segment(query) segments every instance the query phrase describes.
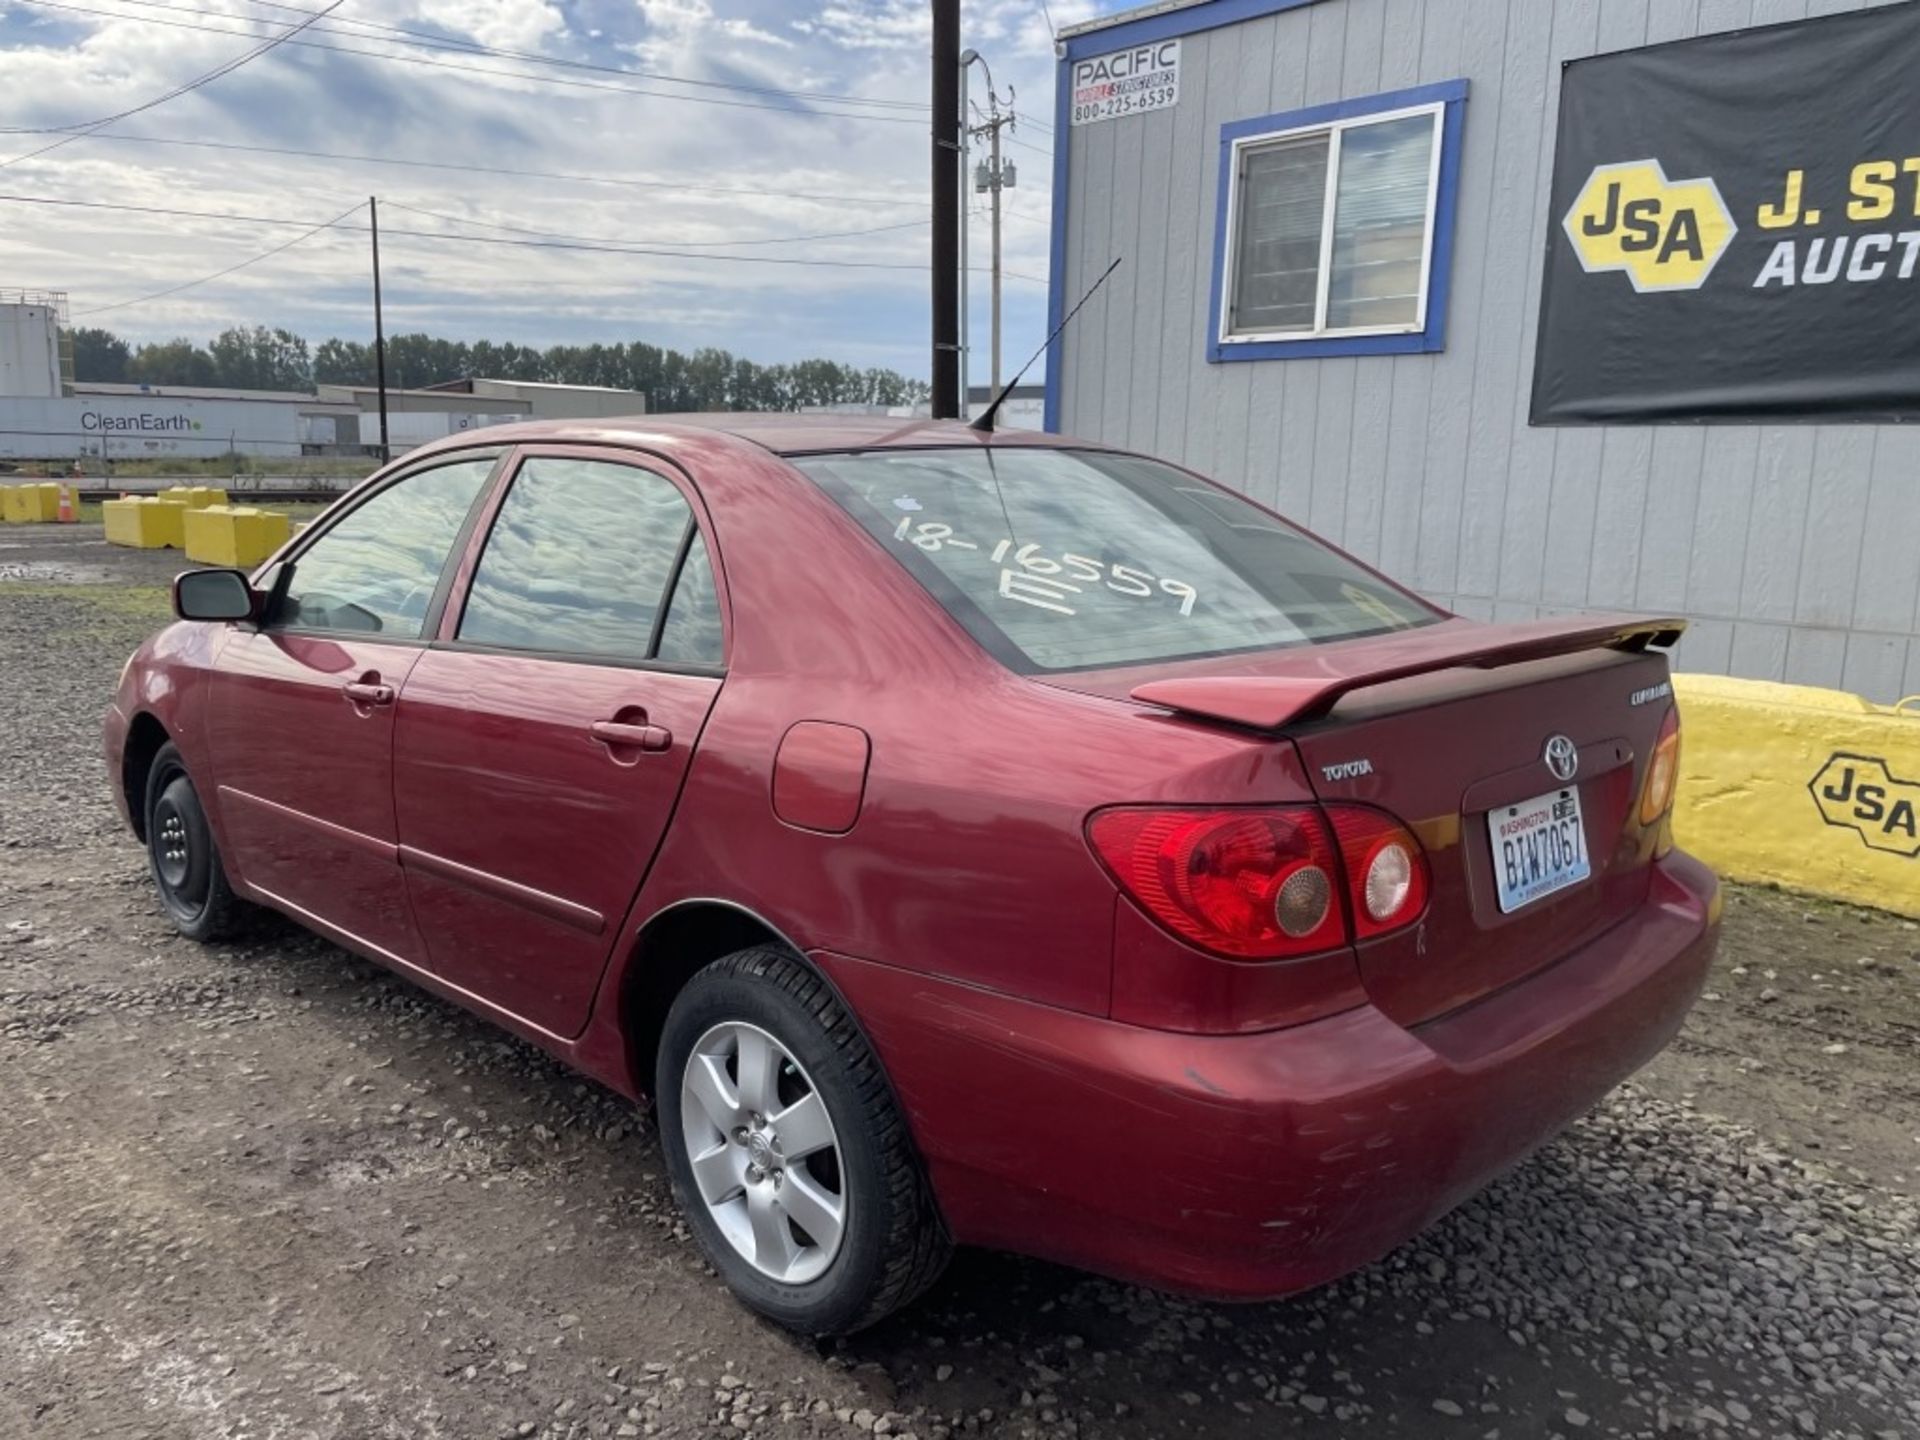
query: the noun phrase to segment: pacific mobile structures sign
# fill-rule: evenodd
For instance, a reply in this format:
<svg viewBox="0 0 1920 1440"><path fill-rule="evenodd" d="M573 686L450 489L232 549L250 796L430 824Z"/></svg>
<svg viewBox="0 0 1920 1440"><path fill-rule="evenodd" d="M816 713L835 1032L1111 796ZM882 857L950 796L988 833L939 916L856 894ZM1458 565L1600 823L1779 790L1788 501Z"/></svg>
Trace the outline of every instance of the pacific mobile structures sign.
<svg viewBox="0 0 1920 1440"><path fill-rule="evenodd" d="M1781 419L1891 421L1920 419L1920 86L1920 6L1902 4L1576 60L1564 72L1532 409L1535 424Z"/></svg>
<svg viewBox="0 0 1920 1440"><path fill-rule="evenodd" d="M1171 107L1179 103L1181 43L1177 38L1075 61L1071 75L1070 125L1078 126Z"/></svg>
<svg viewBox="0 0 1920 1440"><path fill-rule="evenodd" d="M202 429L202 422L184 414L159 414L148 412L124 415L107 414L99 411L90 410L82 412L80 419L82 430L89 432L130 432L146 434L196 433Z"/></svg>

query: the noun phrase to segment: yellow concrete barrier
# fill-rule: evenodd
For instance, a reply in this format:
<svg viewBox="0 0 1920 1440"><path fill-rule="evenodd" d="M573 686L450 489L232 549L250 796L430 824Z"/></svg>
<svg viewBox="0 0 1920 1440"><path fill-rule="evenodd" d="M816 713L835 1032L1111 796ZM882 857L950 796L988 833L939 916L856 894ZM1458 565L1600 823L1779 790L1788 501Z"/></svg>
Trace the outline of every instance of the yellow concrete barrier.
<svg viewBox="0 0 1920 1440"><path fill-rule="evenodd" d="M1716 676L1680 675L1673 680L1683 719L1682 761L1674 830L1680 844L1730 879L1772 883L1920 918L1920 696L1887 708L1841 692Z"/></svg>
<svg viewBox="0 0 1920 1440"><path fill-rule="evenodd" d="M189 508L180 501L150 496L146 497L127 497L102 503L107 543L138 548L184 548L184 520Z"/></svg>
<svg viewBox="0 0 1920 1440"><path fill-rule="evenodd" d="M288 515L245 506L218 505L187 511L184 518L184 538L187 557L198 562L251 570L284 544L292 533Z"/></svg>
<svg viewBox="0 0 1920 1440"><path fill-rule="evenodd" d="M57 482L33 482L0 487L0 519L8 523L49 523L58 519L59 499L59 486Z"/></svg>
<svg viewBox="0 0 1920 1440"><path fill-rule="evenodd" d="M217 505L227 505L229 501L228 493L224 488L207 486L174 486L160 492L160 498L184 504L190 509L202 509Z"/></svg>

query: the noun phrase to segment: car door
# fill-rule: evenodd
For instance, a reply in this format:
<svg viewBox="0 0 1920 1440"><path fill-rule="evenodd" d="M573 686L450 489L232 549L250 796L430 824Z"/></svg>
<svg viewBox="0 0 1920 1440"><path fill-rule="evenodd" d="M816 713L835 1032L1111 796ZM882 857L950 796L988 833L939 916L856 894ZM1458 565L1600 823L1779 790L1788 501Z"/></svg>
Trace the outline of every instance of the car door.
<svg viewBox="0 0 1920 1440"><path fill-rule="evenodd" d="M389 957L419 964L422 954L399 867L392 781L395 700L443 607L455 559L478 516L485 487L500 458L498 451L433 463L395 477L329 515L268 581L270 598L262 625L234 629L218 653L210 681L209 736L228 862L244 884L278 905Z"/></svg>
<svg viewBox="0 0 1920 1440"><path fill-rule="evenodd" d="M432 969L443 979L548 1032L570 1036L582 1029L616 934L672 816L688 766L724 674L724 625L709 545L692 489L665 465L644 463L628 453L560 449L524 452L500 495L436 642L413 667L401 691L396 730L395 788L401 859Z"/></svg>

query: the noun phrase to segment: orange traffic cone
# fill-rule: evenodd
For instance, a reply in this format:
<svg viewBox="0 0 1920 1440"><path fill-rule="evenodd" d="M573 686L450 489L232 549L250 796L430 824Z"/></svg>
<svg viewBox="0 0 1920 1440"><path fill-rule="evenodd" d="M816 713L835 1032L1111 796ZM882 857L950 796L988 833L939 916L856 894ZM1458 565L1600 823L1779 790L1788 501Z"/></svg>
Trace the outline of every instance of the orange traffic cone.
<svg viewBox="0 0 1920 1440"><path fill-rule="evenodd" d="M74 488L71 484L62 482L58 488L57 515L57 523L74 523L77 518L75 503Z"/></svg>

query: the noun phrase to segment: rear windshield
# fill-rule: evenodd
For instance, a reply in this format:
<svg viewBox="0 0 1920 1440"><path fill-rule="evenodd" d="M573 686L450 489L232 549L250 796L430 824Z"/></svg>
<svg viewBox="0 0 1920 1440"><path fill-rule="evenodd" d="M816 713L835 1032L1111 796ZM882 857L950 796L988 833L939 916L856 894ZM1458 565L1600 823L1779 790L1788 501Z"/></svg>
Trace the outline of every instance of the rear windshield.
<svg viewBox="0 0 1920 1440"><path fill-rule="evenodd" d="M1439 613L1239 497L1156 462L1136 457L1069 450L1001 448L896 451L805 457L794 461L911 571L982 645L1015 670L1046 671L1114 667L1341 640L1432 623Z"/></svg>

